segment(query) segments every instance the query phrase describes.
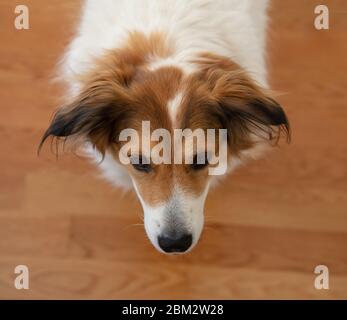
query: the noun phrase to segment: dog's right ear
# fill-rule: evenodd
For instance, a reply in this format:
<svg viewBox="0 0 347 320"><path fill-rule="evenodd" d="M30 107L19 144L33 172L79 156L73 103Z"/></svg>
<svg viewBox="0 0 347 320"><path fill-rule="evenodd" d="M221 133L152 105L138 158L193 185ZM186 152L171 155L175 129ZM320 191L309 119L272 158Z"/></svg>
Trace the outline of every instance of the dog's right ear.
<svg viewBox="0 0 347 320"><path fill-rule="evenodd" d="M70 104L59 109L55 114L48 128L44 134L41 140L38 151L40 150L47 139L51 136L54 138L65 140L69 138L73 138L79 141L88 141L98 148L100 152L104 153L107 146L116 140L118 130L126 119L130 108L127 104L126 99L122 99L121 95L114 90L112 90L103 84L98 85L94 83L81 94Z"/></svg>

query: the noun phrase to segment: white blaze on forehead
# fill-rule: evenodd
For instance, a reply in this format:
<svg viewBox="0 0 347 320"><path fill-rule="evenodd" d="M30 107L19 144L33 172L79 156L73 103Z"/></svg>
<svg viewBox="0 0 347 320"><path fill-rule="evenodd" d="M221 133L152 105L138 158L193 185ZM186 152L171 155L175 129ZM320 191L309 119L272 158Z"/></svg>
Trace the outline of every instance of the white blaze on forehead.
<svg viewBox="0 0 347 320"><path fill-rule="evenodd" d="M178 92L175 97L169 101L167 106L170 117L174 123L176 120L176 119L178 111L183 99L183 92Z"/></svg>
<svg viewBox="0 0 347 320"><path fill-rule="evenodd" d="M181 69L186 74L190 74L197 71L197 67L193 64L186 61L186 60L190 59L190 56L185 57L175 56L171 56L164 58L156 57L152 57L152 58L147 68L151 71L155 71L161 68L169 67L173 67Z"/></svg>

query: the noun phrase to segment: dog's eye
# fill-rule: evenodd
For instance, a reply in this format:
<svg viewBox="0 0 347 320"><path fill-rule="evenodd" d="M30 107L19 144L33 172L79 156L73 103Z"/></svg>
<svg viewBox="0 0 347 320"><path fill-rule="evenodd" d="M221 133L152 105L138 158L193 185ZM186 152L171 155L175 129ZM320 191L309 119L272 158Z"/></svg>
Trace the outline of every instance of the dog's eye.
<svg viewBox="0 0 347 320"><path fill-rule="evenodd" d="M149 172L152 170L151 164L143 163L148 161L143 161L144 158L141 155L137 157L132 159L131 162L132 165L136 170L148 173Z"/></svg>
<svg viewBox="0 0 347 320"><path fill-rule="evenodd" d="M194 156L193 159L193 164L191 164L192 169L197 170L203 169L204 168L209 165L207 154L206 153L202 155L197 156L199 155L195 154Z"/></svg>

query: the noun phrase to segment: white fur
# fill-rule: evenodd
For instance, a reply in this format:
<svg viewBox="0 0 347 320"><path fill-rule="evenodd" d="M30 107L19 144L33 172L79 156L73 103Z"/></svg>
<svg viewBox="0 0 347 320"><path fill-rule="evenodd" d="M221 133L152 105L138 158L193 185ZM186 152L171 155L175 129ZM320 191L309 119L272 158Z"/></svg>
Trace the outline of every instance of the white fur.
<svg viewBox="0 0 347 320"><path fill-rule="evenodd" d="M169 114L174 124L176 122L177 112L182 102L183 96L183 92L179 92L173 99L169 101L167 107L169 111Z"/></svg>
<svg viewBox="0 0 347 320"><path fill-rule="evenodd" d="M190 248L184 253L186 253L193 249L200 237L204 222L204 205L209 188L209 183L200 196L193 196L176 186L169 200L165 203L163 203L154 207L147 204L143 199L134 180L134 187L138 195L144 211L144 223L147 235L154 247L161 252L165 253L158 244L158 236L165 233L165 228L171 223L167 221L167 215L171 213L171 220L178 221L178 224L182 224L181 228L182 228L188 233L192 234L193 239Z"/></svg>
<svg viewBox="0 0 347 320"><path fill-rule="evenodd" d="M266 11L268 0L110 0L85 0L83 12L77 33L66 53L62 66L62 77L67 81L72 95L79 94L80 84L77 79L91 68L96 58L104 54L105 50L122 47L130 31L138 31L147 34L157 31L165 33L168 42L174 49L173 54L167 58L151 57L150 68L154 70L162 66L178 66L186 74L193 72L195 67L191 62L199 53L208 52L229 57L243 67L261 86L266 86L265 45ZM208 188L198 197L192 197L175 188L169 201L156 207L149 207L143 200L141 195L137 192L143 206L145 214L145 224L147 233L154 246L160 250L157 241L157 237L160 233L164 223L164 213L173 201L178 201L182 207L186 225L193 235L193 247L199 238L203 223L203 208ZM99 164L106 178L114 184L122 185L127 188L131 187L131 179L121 165L116 162L110 154L106 153L105 159ZM182 96L178 95L168 105L172 119L174 119ZM240 159L232 159L230 170L241 164ZM97 161L101 159L99 153L93 150L90 152ZM137 191L135 183L133 188Z"/></svg>
<svg viewBox="0 0 347 320"><path fill-rule="evenodd" d="M129 32L136 30L149 34L154 31L164 31L167 35L168 41L174 45L175 53L165 61L153 58L153 68L164 64L183 66L185 71L192 72L192 66L190 61L197 53L208 52L226 56L231 58L249 71L253 78L261 84L266 86L266 72L264 54L265 48L266 9L268 0L174 0L86 0L84 6L83 12L77 34L69 47L63 63L64 77L69 83L73 93L79 90L79 84L75 76L83 74L93 65L94 59L104 53L106 49L121 47L126 40Z"/></svg>

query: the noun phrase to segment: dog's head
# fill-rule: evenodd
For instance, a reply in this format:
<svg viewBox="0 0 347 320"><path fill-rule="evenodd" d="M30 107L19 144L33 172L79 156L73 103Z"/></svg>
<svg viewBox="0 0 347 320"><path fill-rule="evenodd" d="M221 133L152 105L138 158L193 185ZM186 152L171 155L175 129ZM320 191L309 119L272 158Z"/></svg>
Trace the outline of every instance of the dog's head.
<svg viewBox="0 0 347 320"><path fill-rule="evenodd" d="M125 47L108 53L95 63L95 67L79 79L81 90L68 105L58 110L43 137L41 144L50 136L91 142L101 154L108 153L121 164L131 177L134 187L143 207L146 232L154 246L160 251L168 253L180 253L189 251L197 243L203 227L204 215L204 203L213 177L210 168L227 165L241 158L259 145L270 144L277 141L281 132L289 133L289 125L283 109L237 65L227 58L206 54L201 54L190 62L192 67L188 73L184 66L180 66L150 63L154 56L163 60L170 59L172 51L159 34L146 38L138 34L133 34ZM175 135L176 129L189 129L193 132L207 133L208 129L226 129L226 135L222 137L221 131L216 131L216 141L222 142L210 145L204 140L185 138L181 140L181 156L192 161L176 162L176 148L178 141ZM225 141L228 159L219 158L219 163L214 162L212 155L220 155ZM124 139L124 132L131 133L136 133L138 139ZM152 134L157 129L164 129L164 133L153 138ZM154 158L162 157L171 160L161 163ZM150 130L145 130L144 121L148 124ZM155 149L160 152L151 153Z"/></svg>

